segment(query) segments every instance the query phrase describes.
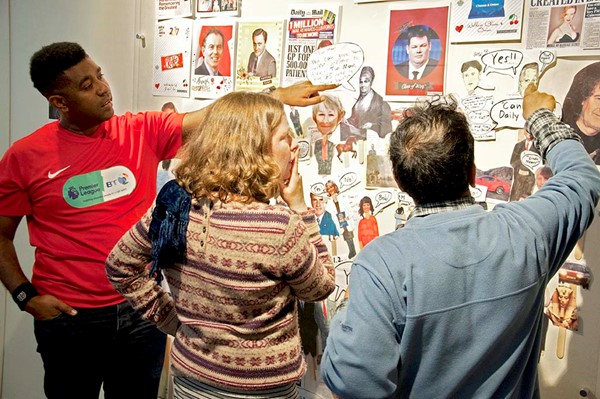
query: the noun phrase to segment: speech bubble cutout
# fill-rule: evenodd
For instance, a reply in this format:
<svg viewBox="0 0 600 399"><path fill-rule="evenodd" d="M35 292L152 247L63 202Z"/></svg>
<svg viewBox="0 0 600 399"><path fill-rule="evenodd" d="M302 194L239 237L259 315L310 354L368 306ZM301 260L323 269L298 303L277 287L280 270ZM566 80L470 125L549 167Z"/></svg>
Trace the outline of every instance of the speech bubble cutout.
<svg viewBox="0 0 600 399"><path fill-rule="evenodd" d="M481 60L484 65L484 73L489 68L495 72L502 73L506 71L512 70L513 75L516 75L517 68L521 63L523 59L523 55L520 51L507 49L492 51L482 56Z"/></svg>
<svg viewBox="0 0 600 399"><path fill-rule="evenodd" d="M522 99L518 98L514 98L512 99L507 99L499 102L493 105L490 114L492 119L496 124L498 126L502 128L523 128L525 121L522 115Z"/></svg>
<svg viewBox="0 0 600 399"><path fill-rule="evenodd" d="M462 99L461 103L463 107L466 111L474 111L483 109L489 103L493 100L493 96L483 96L475 95L477 96L472 96Z"/></svg>
<svg viewBox="0 0 600 399"><path fill-rule="evenodd" d="M399 206L406 205L414 205L414 201L407 193L400 191L399 190L397 201Z"/></svg>
<svg viewBox="0 0 600 399"><path fill-rule="evenodd" d="M539 60L541 62L542 66L539 71L544 71L548 66L554 63L556 59L556 55L552 52L547 50L540 53Z"/></svg>
<svg viewBox="0 0 600 399"><path fill-rule="evenodd" d="M314 84L330 84L339 83L345 88L352 91L357 91L349 82L349 78L353 77L362 65L364 60L364 54L362 48L356 44L352 43L339 43L333 45L324 47L313 52L308 60L307 69L307 75L309 80Z"/></svg>
<svg viewBox="0 0 600 399"><path fill-rule="evenodd" d="M489 121L490 117L490 112L487 110L476 110L478 111L473 111L468 113L467 116L469 120L472 124L481 124L486 122Z"/></svg>
<svg viewBox="0 0 600 399"><path fill-rule="evenodd" d="M308 140L298 140L297 143L299 147L299 160L304 161L309 159L310 157L310 144Z"/></svg>
<svg viewBox="0 0 600 399"><path fill-rule="evenodd" d="M535 169L537 169L542 163L542 159L540 155L536 153L531 151L526 150L521 152L520 160L523 165L533 173Z"/></svg>
<svg viewBox="0 0 600 399"><path fill-rule="evenodd" d="M471 125L471 130L474 135L480 135L489 132L493 129L493 125L488 123L489 124L484 123L482 124L477 124Z"/></svg>
<svg viewBox="0 0 600 399"><path fill-rule="evenodd" d="M322 182L318 182L313 184L310 186L310 192L314 194L315 195L321 196L322 195L325 193L325 184Z"/></svg>
<svg viewBox="0 0 600 399"><path fill-rule="evenodd" d="M486 198L487 194L487 186L477 185L474 187L469 187L471 195L474 198L475 202L484 202Z"/></svg>
<svg viewBox="0 0 600 399"><path fill-rule="evenodd" d="M375 209L379 209L384 207L392 202L393 195L391 191L381 191L376 194L375 199Z"/></svg>
<svg viewBox="0 0 600 399"><path fill-rule="evenodd" d="M333 257L335 272L335 283L336 287L334 291L332 292L328 298L333 301L338 302L344 297L346 291L349 284L349 276L351 271L351 267L353 262L350 260L340 261L337 256Z"/></svg>
<svg viewBox="0 0 600 399"><path fill-rule="evenodd" d="M342 175L339 180L340 184L340 192L342 192L350 188L359 183L358 174L355 172L349 172Z"/></svg>

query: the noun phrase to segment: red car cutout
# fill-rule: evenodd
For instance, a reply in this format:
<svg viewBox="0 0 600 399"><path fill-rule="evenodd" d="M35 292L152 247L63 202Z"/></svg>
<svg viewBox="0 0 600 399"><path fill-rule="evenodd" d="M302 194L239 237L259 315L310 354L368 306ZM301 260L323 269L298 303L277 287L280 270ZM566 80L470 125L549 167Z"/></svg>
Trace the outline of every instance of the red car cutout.
<svg viewBox="0 0 600 399"><path fill-rule="evenodd" d="M483 175L476 178L476 184L486 186L488 190L496 193L497 194L502 194L510 192L510 184L507 182L490 175Z"/></svg>

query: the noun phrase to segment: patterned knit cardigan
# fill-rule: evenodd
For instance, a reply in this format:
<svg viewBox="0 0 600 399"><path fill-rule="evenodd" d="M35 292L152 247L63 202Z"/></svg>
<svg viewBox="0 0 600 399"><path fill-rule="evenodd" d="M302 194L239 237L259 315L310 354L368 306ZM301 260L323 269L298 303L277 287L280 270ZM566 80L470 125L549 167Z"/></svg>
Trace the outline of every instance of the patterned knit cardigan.
<svg viewBox="0 0 600 399"><path fill-rule="evenodd" d="M167 266L164 271L172 297L149 277L147 266L151 259L151 243L147 235L153 210L148 211L141 220L124 235L109 255L106 266L108 278L116 289L126 297L134 307L166 333L176 335L170 356L173 374L193 378L218 387L240 389L249 391L280 386L301 378L307 368L302 357L297 312L297 300L316 301L326 298L335 288L333 264L320 235L314 212L295 213L282 205L229 203L193 200L186 237L186 261Z"/></svg>

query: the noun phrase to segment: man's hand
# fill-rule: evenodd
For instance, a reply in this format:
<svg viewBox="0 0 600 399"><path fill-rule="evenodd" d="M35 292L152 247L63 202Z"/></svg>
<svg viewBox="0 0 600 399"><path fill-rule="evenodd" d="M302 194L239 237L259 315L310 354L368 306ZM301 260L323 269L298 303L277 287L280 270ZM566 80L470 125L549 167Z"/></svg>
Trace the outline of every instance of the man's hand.
<svg viewBox="0 0 600 399"><path fill-rule="evenodd" d="M272 94L273 97L290 106L306 106L318 104L324 100L322 98L318 92L333 89L339 86L338 84L314 85L308 81L304 81L284 88L277 88Z"/></svg>
<svg viewBox="0 0 600 399"><path fill-rule="evenodd" d="M537 87L534 83L529 84L524 93L523 102L523 117L527 120L536 110L544 108L552 111L555 109L556 103L555 98L551 95L541 92L537 91Z"/></svg>
<svg viewBox="0 0 600 399"><path fill-rule="evenodd" d="M65 313L71 316L77 315L77 311L75 309L51 295L39 295L30 299L25 306L25 310L33 316L37 320L49 320L59 316L61 313Z"/></svg>

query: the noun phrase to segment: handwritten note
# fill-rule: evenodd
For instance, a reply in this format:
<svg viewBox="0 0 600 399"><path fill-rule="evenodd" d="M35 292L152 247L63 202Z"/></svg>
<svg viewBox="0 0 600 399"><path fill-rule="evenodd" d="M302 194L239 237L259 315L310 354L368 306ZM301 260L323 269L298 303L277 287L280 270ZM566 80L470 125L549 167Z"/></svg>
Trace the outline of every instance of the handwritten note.
<svg viewBox="0 0 600 399"><path fill-rule="evenodd" d="M356 89L349 83L349 79L356 74L362 65L364 60L364 54L362 48L356 44L352 43L340 43L322 48L313 52L308 60L307 71L307 75L310 81L314 84L324 84L337 83L349 90L356 91Z"/></svg>

